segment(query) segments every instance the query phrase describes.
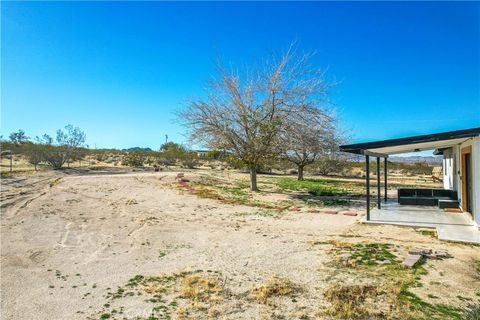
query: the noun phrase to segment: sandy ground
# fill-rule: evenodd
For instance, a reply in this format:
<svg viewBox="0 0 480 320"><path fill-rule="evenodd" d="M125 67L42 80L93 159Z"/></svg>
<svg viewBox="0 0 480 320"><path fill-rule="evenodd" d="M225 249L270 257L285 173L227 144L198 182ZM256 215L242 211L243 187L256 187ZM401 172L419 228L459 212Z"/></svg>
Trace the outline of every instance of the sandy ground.
<svg viewBox="0 0 480 320"><path fill-rule="evenodd" d="M427 262L431 271L426 277L424 287L415 289L418 294L425 296L433 289L440 302L459 303L458 296L475 298L474 291L480 289L473 267L473 260L480 260L479 247L443 243L407 228L387 226L364 226L357 223L359 217L302 212L291 212L280 218L258 215L258 208L223 204L213 200L199 198L176 187L174 172L109 174L71 174L46 172L37 175L10 177L2 180L1 259L1 319L97 319L112 307L105 304L114 304L124 312L118 318L134 319L148 317L153 307L141 299L136 303L124 298L113 301L108 299L109 292L123 286L135 275L151 276L177 273L181 271L214 272L221 275L223 288L228 288L230 298L219 305L219 319L257 319L282 313L285 319L301 318L305 316L315 317L323 303L322 292L336 281L345 281L344 277L324 265L329 259L324 246L312 246L311 241L329 239L374 240L398 244L405 248L422 245L451 252L455 259ZM268 305L248 298L252 288L270 279L274 275L287 279L303 290L299 297L279 299Z"/></svg>

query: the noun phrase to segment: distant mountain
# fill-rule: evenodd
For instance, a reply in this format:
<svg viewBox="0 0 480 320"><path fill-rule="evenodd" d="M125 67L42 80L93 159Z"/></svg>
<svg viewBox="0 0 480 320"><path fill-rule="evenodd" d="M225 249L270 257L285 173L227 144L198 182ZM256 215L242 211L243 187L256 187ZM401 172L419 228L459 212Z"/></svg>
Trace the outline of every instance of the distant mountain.
<svg viewBox="0 0 480 320"><path fill-rule="evenodd" d="M136 147L131 147L133 148L123 149L121 150L124 151L148 151L146 152L150 151L154 151L152 149L147 147L148 148Z"/></svg>
<svg viewBox="0 0 480 320"><path fill-rule="evenodd" d="M423 163L425 162L430 165L441 165L443 157L441 156L411 156L407 157L391 156L393 157L389 157L389 160L393 162L412 163Z"/></svg>
<svg viewBox="0 0 480 320"><path fill-rule="evenodd" d="M419 163L426 163L430 165L441 165L443 157L441 156L408 156L404 157L398 156L390 156L387 160L394 162L398 162L410 164ZM365 161L363 156L360 155L348 154L343 153L343 158L350 161L361 162Z"/></svg>

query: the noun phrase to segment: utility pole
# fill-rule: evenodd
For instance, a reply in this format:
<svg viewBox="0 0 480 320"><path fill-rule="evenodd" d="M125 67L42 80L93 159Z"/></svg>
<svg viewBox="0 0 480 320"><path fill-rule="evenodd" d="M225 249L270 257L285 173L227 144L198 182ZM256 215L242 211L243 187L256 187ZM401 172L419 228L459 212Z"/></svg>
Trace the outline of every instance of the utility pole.
<svg viewBox="0 0 480 320"><path fill-rule="evenodd" d="M165 134L165 144L169 143L168 142L168 136L169 135Z"/></svg>

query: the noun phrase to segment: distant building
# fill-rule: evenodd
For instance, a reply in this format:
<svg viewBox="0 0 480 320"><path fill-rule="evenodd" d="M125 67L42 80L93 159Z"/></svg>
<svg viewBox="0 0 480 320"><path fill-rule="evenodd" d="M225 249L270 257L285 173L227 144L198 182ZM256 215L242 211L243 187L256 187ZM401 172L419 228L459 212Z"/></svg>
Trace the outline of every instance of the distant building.
<svg viewBox="0 0 480 320"><path fill-rule="evenodd" d="M208 150L193 150L193 152L195 152L197 156L197 157L201 158L205 158L207 154L210 151Z"/></svg>

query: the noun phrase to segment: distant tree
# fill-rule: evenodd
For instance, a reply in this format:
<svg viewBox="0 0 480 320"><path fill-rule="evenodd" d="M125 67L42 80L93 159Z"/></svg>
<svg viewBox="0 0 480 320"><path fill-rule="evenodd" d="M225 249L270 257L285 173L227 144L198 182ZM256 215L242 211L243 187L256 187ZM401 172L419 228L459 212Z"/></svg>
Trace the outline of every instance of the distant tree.
<svg viewBox="0 0 480 320"><path fill-rule="evenodd" d="M42 141L42 151L44 159L55 169L60 169L66 162L71 160L72 154L85 144L86 137L85 133L80 128L67 125L64 130L59 129L57 131L55 143L53 142L53 138L45 134Z"/></svg>
<svg viewBox="0 0 480 320"><path fill-rule="evenodd" d="M180 144L179 144L172 142L167 142L160 147L160 152L159 154L160 160L163 164L167 166L171 165L175 165L177 161L180 161L184 160L188 153L186 148Z"/></svg>
<svg viewBox="0 0 480 320"><path fill-rule="evenodd" d="M52 137L47 134L45 134L42 136L43 142L44 143L48 145L52 145L54 140L53 139Z"/></svg>
<svg viewBox="0 0 480 320"><path fill-rule="evenodd" d="M16 132L12 132L9 136L10 141L15 144L18 145L23 144L29 141L29 137L27 136L26 135L24 130L20 129Z"/></svg>
<svg viewBox="0 0 480 320"><path fill-rule="evenodd" d="M290 119L308 119L314 107L307 102L319 95L324 95L331 84L325 81L324 72L310 65L311 54L296 56L291 47L280 59L272 58L265 61L257 70L247 69L239 71L226 71L224 67L218 66L219 78L212 81L207 89L208 99L192 101L179 115L190 132L190 136L193 141L197 141L211 149L217 149L224 150L240 160L250 170L250 187L252 191L257 191L257 170L263 162L279 155L278 145L279 135Z"/></svg>
<svg viewBox="0 0 480 320"><path fill-rule="evenodd" d="M326 111L318 107L312 109L310 118L297 120L293 119L288 122L281 134L279 149L283 150L283 156L289 161L297 166L298 180L303 180L305 167L313 163L320 157L335 152L342 140L341 135L337 127L333 111Z"/></svg>
<svg viewBox="0 0 480 320"><path fill-rule="evenodd" d="M35 171L37 171L37 167L41 162L45 160L44 158L44 154L42 150L43 146L41 144L37 143L30 142L26 144L25 144L23 150L24 153L27 158L28 162L33 165L34 165Z"/></svg>
<svg viewBox="0 0 480 320"><path fill-rule="evenodd" d="M346 160L337 157L335 153L321 156L314 164L314 169L318 174L323 175L328 175L334 173L342 174L348 168L349 164Z"/></svg>

